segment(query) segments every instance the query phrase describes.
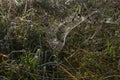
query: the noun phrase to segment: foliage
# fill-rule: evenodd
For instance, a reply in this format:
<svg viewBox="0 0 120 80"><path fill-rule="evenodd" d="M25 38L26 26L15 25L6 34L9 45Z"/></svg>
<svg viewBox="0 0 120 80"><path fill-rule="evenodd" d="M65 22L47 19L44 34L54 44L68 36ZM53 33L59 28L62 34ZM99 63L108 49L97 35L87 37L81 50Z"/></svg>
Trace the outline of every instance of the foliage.
<svg viewBox="0 0 120 80"><path fill-rule="evenodd" d="M0 79L5 80L49 80L43 76L49 77L53 77L61 78L61 80L66 80L70 78L72 80L119 80L120 78L120 48L120 1L118 0L30 0L22 1L18 3L14 2L14 0L6 1L0 0ZM57 42L53 41L53 39L57 39L61 42L65 41L65 45L57 52L54 47L54 45L50 43L51 39L57 46ZM65 38L64 35L70 27L74 29L69 31ZM45 70L50 70L54 72L49 72L44 74ZM88 17L93 11L98 11L94 14ZM73 27L80 22L81 23L74 28ZM57 75L54 71L60 71ZM48 65L46 69L44 65ZM82 18L85 21L81 22Z"/></svg>

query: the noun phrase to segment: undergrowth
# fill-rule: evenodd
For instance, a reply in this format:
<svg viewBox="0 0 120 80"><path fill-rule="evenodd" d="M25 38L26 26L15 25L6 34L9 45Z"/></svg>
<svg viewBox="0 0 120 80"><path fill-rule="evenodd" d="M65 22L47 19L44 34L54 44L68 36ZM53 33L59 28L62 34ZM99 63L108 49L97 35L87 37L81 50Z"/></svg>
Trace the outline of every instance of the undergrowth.
<svg viewBox="0 0 120 80"><path fill-rule="evenodd" d="M120 78L120 22L120 0L100 0L102 1L94 0L90 1L86 0L58 0L55 3L54 0L35 0L17 1L20 3L15 3L14 0L6 1L0 0L0 80L57 80L119 80ZM59 24L64 24L63 27L70 26L75 26L74 17L73 22L69 22L65 21L74 13L78 20L88 15L97 9L98 13L91 16L71 31L70 31L65 40L65 44L62 50L58 52L55 51L48 42L52 37L47 34L52 34L52 30L57 29ZM57 37L64 32L60 31ZM64 39L63 35L59 39ZM56 37L57 33L52 36Z"/></svg>

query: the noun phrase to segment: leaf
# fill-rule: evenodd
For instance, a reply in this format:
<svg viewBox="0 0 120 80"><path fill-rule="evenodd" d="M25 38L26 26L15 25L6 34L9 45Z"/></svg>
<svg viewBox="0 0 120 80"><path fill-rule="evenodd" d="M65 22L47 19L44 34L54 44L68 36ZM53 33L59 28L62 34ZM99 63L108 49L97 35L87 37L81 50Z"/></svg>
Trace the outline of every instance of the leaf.
<svg viewBox="0 0 120 80"><path fill-rule="evenodd" d="M79 15L81 12L81 6L79 5L76 10Z"/></svg>

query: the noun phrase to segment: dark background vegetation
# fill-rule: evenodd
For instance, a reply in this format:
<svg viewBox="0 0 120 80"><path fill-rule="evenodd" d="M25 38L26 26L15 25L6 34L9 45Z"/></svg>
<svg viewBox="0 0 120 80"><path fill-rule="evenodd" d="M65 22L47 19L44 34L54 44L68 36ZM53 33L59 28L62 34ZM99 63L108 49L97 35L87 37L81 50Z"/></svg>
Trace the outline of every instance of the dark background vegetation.
<svg viewBox="0 0 120 80"><path fill-rule="evenodd" d="M48 40L47 35L50 31L51 28L56 28L55 24L58 24L64 22L64 20L70 16L75 12L78 17L86 16L96 10L99 12L91 16L85 21L71 31L66 38L66 42L62 50L58 54L56 60L65 66L58 65L56 71L60 72L59 77L56 77L60 80L120 80L120 0L30 0L22 1L22 0L17 3L12 0L7 1L5 0L0 0L0 80L49 80L47 79L43 79L43 77L52 77L50 76L57 73L52 72L51 74L46 72L43 76L44 70L40 66L45 64L45 63L49 62L49 57L54 54L56 54L54 50L50 46ZM46 60L45 53L47 53L47 59L44 63L44 57ZM71 22L70 25L75 26L75 24ZM50 65L49 70L53 71L52 70ZM66 27L70 24L67 24ZM37 54L37 59L36 57Z"/></svg>

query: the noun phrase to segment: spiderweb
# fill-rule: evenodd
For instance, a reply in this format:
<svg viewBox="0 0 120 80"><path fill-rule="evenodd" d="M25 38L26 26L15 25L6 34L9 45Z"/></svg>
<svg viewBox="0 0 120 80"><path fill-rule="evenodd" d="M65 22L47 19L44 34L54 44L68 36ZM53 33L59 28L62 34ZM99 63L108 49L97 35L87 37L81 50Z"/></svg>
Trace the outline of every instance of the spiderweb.
<svg viewBox="0 0 120 80"><path fill-rule="evenodd" d="M82 16L80 17L75 14L77 13L73 13L71 16L67 17L64 21L63 19L63 22L56 22L52 25L51 25L47 34L47 40L50 46L53 50L54 51L59 53L61 51L65 44L67 35L75 28L85 21L86 21L88 17L90 17L99 11L93 11L93 12L84 17Z"/></svg>

